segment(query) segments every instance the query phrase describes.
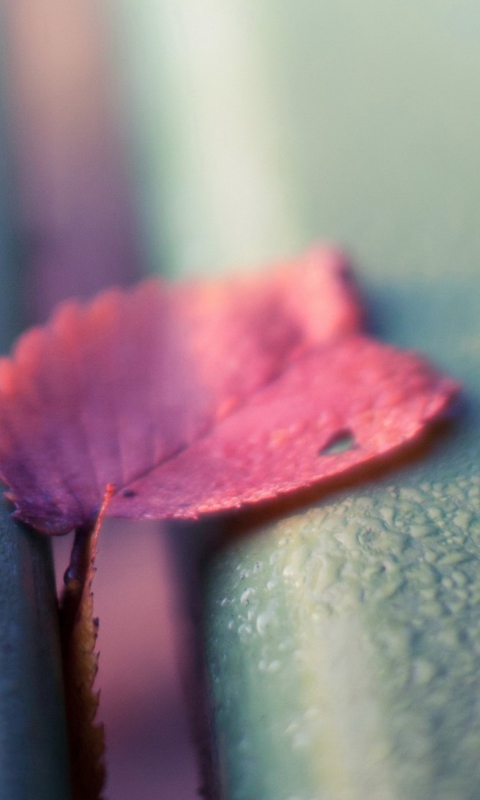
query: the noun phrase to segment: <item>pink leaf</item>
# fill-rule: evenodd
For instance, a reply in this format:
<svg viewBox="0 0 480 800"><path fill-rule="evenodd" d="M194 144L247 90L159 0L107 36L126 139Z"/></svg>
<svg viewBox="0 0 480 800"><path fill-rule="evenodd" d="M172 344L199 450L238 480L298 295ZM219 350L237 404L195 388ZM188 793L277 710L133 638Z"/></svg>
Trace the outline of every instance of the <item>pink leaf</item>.
<svg viewBox="0 0 480 800"><path fill-rule="evenodd" d="M419 358L360 336L362 317L358 296L341 253L318 249L292 263L281 265L270 272L215 281L170 284L150 280L130 292L108 291L86 306L68 303L59 310L48 326L28 331L17 344L12 358L0 361L0 472L17 507L16 515L44 533L64 533L95 517L108 483L117 487L107 514L135 517L190 517L276 497L382 456L415 438L447 406L458 387ZM350 448L336 454L327 448L341 436L351 437Z"/></svg>

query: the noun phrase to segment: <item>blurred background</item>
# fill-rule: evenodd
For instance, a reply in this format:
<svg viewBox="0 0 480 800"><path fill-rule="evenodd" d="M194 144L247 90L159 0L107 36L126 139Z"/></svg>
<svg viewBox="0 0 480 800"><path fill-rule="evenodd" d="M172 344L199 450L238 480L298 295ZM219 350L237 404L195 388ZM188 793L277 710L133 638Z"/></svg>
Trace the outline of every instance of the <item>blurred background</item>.
<svg viewBox="0 0 480 800"><path fill-rule="evenodd" d="M472 160L480 125L477 85L480 6L472 0L363 0L284 0L0 0L0 282L0 337L5 349L22 327L46 319L57 302L72 296L87 298L109 284L127 285L150 272L172 276L217 272L287 256L317 239L340 240L381 289L384 264L402 283L435 254L435 275L447 272L460 257L464 274L476 269L480 232L475 175L480 165ZM99 622L101 716L107 727L109 797L113 799L166 797L181 800L195 797L198 782L177 663L182 631L182 587L174 575L166 537L156 526L106 525L94 588ZM56 544L59 584L66 563L69 541Z"/></svg>

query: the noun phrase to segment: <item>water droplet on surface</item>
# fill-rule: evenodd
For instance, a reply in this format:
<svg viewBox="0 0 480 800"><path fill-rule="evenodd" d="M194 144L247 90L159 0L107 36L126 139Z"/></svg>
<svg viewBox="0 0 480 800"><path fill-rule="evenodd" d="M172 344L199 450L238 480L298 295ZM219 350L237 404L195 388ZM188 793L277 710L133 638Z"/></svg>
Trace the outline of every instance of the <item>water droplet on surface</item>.
<svg viewBox="0 0 480 800"><path fill-rule="evenodd" d="M255 592L255 590L251 588L246 588L243 592L240 598L240 602L245 605L253 595Z"/></svg>
<svg viewBox="0 0 480 800"><path fill-rule="evenodd" d="M274 660L268 665L267 670L268 672L272 673L277 672L280 668L281 664L279 660Z"/></svg>
<svg viewBox="0 0 480 800"><path fill-rule="evenodd" d="M240 638L240 640L244 643L247 641L252 632L252 630L251 626L245 623L242 623L238 628L238 634Z"/></svg>
<svg viewBox="0 0 480 800"><path fill-rule="evenodd" d="M260 635L264 635L266 631L267 626L274 620L275 616L275 606L272 602L267 609L267 610L258 615L256 625L257 630Z"/></svg>

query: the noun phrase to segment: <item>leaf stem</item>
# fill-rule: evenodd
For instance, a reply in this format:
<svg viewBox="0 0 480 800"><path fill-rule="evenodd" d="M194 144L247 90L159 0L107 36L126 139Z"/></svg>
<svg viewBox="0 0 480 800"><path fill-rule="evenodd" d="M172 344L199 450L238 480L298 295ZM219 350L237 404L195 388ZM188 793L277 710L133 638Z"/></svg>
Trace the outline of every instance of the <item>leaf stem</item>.
<svg viewBox="0 0 480 800"><path fill-rule="evenodd" d="M97 552L97 541L107 505L114 492L114 486L108 484L100 511L96 520L76 529L69 566L64 577L65 586L60 603L60 631L62 651L73 796L73 800L100 800L105 778L104 756L105 742L103 725L95 722L99 701L99 693L92 691L98 668L98 655L95 651L98 629L98 619L93 618L93 604L92 585L95 569L94 564Z"/></svg>

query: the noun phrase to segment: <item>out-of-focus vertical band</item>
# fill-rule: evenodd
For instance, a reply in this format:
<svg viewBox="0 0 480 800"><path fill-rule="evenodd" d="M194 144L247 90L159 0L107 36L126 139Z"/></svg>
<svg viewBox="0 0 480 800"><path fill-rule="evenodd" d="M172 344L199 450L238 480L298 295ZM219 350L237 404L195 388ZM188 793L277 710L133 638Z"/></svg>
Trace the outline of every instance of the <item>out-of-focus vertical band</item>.
<svg viewBox="0 0 480 800"><path fill-rule="evenodd" d="M59 0L17 0L3 4L2 21L6 67L6 101L18 189L17 233L21 242L26 269L30 318L43 320L59 300L69 296L88 297L106 285L127 283L137 275L138 260L125 145L119 120L115 82L109 72L108 37L101 13L94 0L75 0L67 4Z"/></svg>

